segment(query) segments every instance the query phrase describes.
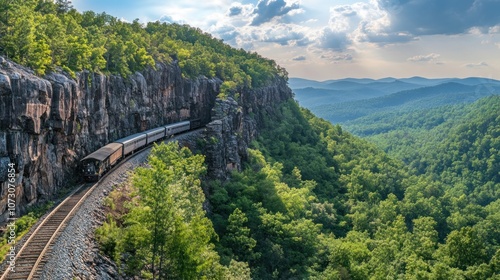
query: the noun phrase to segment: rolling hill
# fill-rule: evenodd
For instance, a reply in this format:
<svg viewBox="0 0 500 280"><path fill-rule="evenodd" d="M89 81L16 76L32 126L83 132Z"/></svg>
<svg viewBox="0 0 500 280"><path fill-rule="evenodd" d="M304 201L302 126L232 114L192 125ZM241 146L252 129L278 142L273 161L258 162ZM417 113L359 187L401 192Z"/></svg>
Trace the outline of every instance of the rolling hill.
<svg viewBox="0 0 500 280"><path fill-rule="evenodd" d="M309 109L317 115L334 123L343 123L356 120L358 118L385 111L422 109L438 107L444 105L467 103L473 102L483 97L500 93L500 81L482 78L472 78L458 79L454 78L446 79L428 79L420 77L401 79L387 78L378 80L362 79L345 79L334 81L316 82L303 79L297 82L294 78L290 79L290 85L294 91L296 100L303 106ZM307 84L311 86L304 88L296 88L298 86Z"/></svg>

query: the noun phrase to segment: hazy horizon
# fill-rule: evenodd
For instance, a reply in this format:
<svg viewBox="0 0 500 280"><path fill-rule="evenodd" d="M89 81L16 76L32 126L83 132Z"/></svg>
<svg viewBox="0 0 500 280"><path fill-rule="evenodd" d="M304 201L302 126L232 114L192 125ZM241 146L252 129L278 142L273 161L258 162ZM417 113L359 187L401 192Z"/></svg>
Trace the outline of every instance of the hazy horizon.
<svg viewBox="0 0 500 280"><path fill-rule="evenodd" d="M344 77L338 78L324 79L320 80L301 77L295 76L289 76L289 79L302 79L314 81L319 82L324 82L332 80L354 79L368 79L375 80L388 79L392 79L399 80L404 79L421 78L430 80L447 79L467 79L471 78L482 79L490 79L498 81L500 81L500 79L491 78L487 77L472 76L460 77L436 77L414 76L407 76L401 77L387 76L375 78L371 77Z"/></svg>

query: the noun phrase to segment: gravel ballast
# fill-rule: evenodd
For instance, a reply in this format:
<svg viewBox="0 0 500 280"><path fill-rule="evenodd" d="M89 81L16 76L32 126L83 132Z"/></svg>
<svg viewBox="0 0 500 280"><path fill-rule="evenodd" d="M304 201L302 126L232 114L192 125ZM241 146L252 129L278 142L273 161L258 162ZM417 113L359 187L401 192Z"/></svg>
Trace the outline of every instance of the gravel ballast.
<svg viewBox="0 0 500 280"><path fill-rule="evenodd" d="M83 279L87 280L98 279L124 279L119 274L116 265L105 256L101 256L94 234L97 227L101 225L105 220L105 214L103 208L103 200L107 196L114 186L122 184L127 181L131 171L137 167L145 164L152 147L148 148L136 154L107 175L81 205L71 220L57 239L50 256L46 264L43 269L41 279L51 280L56 279ZM177 136L167 141L176 140L181 141L186 139L199 137L200 130L198 130Z"/></svg>

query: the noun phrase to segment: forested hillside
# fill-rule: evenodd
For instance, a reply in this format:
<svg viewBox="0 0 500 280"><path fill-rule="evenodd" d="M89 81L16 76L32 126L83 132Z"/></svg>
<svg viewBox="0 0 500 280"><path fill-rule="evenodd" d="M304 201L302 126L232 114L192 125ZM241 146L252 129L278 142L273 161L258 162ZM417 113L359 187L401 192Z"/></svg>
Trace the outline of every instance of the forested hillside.
<svg viewBox="0 0 500 280"><path fill-rule="evenodd" d="M229 183L213 183L209 200L213 207L212 220L219 239L216 245L222 261L228 263L230 258L249 263L254 279L389 279L487 279L500 273L499 256L500 233L497 228L499 217L498 183L484 187L480 184L458 184L453 188L432 176L417 176L401 162L392 159L369 143L357 138L297 107L291 102L281 108L279 116L268 120L267 129L256 143L250 162L242 173L235 173ZM461 176L450 161L449 174L457 179ZM480 192L481 201L476 200Z"/></svg>
<svg viewBox="0 0 500 280"><path fill-rule="evenodd" d="M500 93L500 81L484 78L469 78L459 79L455 78L441 79L429 79L417 77L399 79L387 78L377 80L367 79L356 79L350 78L320 82L294 78L290 78L290 85L293 90L300 105L310 109L313 113L333 123L340 123L348 126L352 123L356 124L359 119L365 117L376 121L377 114L400 112L406 112L411 110L436 108L440 106L473 102L480 98ZM361 124L365 120L359 120Z"/></svg>
<svg viewBox="0 0 500 280"><path fill-rule="evenodd" d="M161 212L148 210L143 203L153 203L148 194L166 192L167 197L183 198L165 201L159 209L165 209L166 216L158 216L170 224L184 220L185 224L162 239L166 247L157 249L157 256L165 255L164 273L179 275L222 277L250 277L258 279L496 279L500 271L500 247L498 183L481 184L445 183L436 174L418 175L400 161L392 159L374 146L313 115L290 101L279 108L274 116L267 116L264 130L250 152L250 159L242 172L234 172L229 181L209 181L209 224L199 215L199 195L197 204L184 199L193 197L193 191L185 188L186 180L195 180L199 167L188 167L202 159L192 160L186 150L180 154L188 157L187 162L176 155L174 167L167 176L170 190L155 191L150 187L163 177L154 174L173 161L169 157L175 147L169 145L169 154L158 149L151 158L152 171L140 170L134 179L134 187L139 195L129 204L123 202L122 191L115 193L110 205L117 203L129 206L113 206L130 214L113 217L101 231L103 243L105 250L126 264L128 273L141 273L146 276L150 269L151 251L136 248L148 244L155 221L142 216ZM209 233L214 229L210 243L208 234L194 238L191 234L202 230ZM198 268L195 274L183 264L182 257ZM454 174L459 182L461 177L452 163L446 174ZM211 258L200 259L188 252L199 252ZM174 213L194 213L187 216L178 216ZM138 231L134 227L150 229ZM151 226L144 225L148 220Z"/></svg>
<svg viewBox="0 0 500 280"><path fill-rule="evenodd" d="M468 105L462 105L446 106L426 111L418 111L407 113L379 114L376 122L367 118L350 127L355 132L365 136L371 141L376 143L391 155L401 159L410 166L414 174L431 176L439 181L453 188L462 188L466 194L471 194L474 202L484 206L491 202L497 196L500 185L500 118L498 113L500 109L500 96L492 96Z"/></svg>
<svg viewBox="0 0 500 280"><path fill-rule="evenodd" d="M98 232L104 251L123 264L125 273L151 278L153 270L159 275L176 275L181 278L256 279L497 279L500 272L500 215L498 150L500 97L490 97L473 104L443 107L417 117L398 118L401 123L414 121L415 135L406 139L417 139L418 134L428 130L420 139L430 142L396 142L397 134L380 137L393 140L392 152L415 150L402 160L392 158L375 146L313 115L290 100L268 115L261 116L264 121L260 135L249 152L249 159L241 172L235 171L227 181L204 182L208 202L206 214L200 207L203 200L198 177L203 173L202 157L194 156L184 148L179 154L173 145L157 148L150 158L151 170L142 169L137 172L131 187L123 187L114 192L108 202L113 214ZM433 113L448 112L433 118Z"/></svg>
<svg viewBox="0 0 500 280"><path fill-rule="evenodd" d="M249 153L249 160L241 172L234 171L229 181L211 181L206 183L209 221L201 214L201 189L197 178L203 171L201 157L194 158L186 149L176 155L174 146L158 148L150 158L151 171L142 169L134 176L132 191L116 191L108 203L110 208L118 209L99 232L104 250L126 266L125 272L147 277L156 266L157 273L197 278L244 279L351 279L496 279L500 273L500 232L498 228L500 208L498 177L498 97L491 97L471 106L458 126L450 124L435 139L448 139L432 149L420 171L417 158L408 164L392 158L372 144L356 137L300 108L292 100L279 106L273 114L264 116L263 130ZM167 183L169 190L153 187ZM171 199L163 200L156 196L161 193ZM201 230L207 234L196 236Z"/></svg>
<svg viewBox="0 0 500 280"><path fill-rule="evenodd" d="M150 22L145 25L138 22L127 23L105 13L98 14L92 11L80 13L71 7L71 2L63 0L52 1L46 0L0 0L0 54L19 63L30 67L38 74L42 75L59 67L71 74L77 71L87 70L126 76L146 67L155 67L155 61L164 62L178 60L184 75L189 78L203 75L210 78L217 77L227 82L225 87L229 89L239 86L261 86L276 74L286 77L286 72L273 61L266 59L255 53L250 53L240 49L235 49L199 29L184 25Z"/></svg>
<svg viewBox="0 0 500 280"><path fill-rule="evenodd" d="M373 114L378 113L400 111L404 112L417 109L429 109L452 104L469 103L481 98L500 92L500 86L493 85L486 87L482 87L466 85L452 82L434 86L402 91L384 96L355 101L333 104L316 106L314 110L317 114L334 123L346 123L349 121L356 121L356 119Z"/></svg>

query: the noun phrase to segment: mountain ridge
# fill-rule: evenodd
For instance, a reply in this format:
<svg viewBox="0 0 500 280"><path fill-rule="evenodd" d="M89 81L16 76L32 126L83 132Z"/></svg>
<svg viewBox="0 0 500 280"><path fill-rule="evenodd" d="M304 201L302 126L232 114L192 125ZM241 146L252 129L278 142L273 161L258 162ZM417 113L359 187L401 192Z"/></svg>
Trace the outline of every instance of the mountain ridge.
<svg viewBox="0 0 500 280"><path fill-rule="evenodd" d="M423 85L435 85L444 83L452 81L468 85L475 85L487 83L500 84L500 80L490 78L482 77L474 77L474 76L462 78L451 77L449 78L428 78L417 76L411 76L413 77L399 78L388 77L376 79L368 78L349 78L331 79L320 81L310 79L295 77L289 77L289 86L293 89L302 88L301 83L309 84L309 86L315 85L320 86L324 86L333 84L341 82L346 82L355 83L359 85L364 85L375 82L388 83L398 81L408 83L418 84Z"/></svg>
<svg viewBox="0 0 500 280"><path fill-rule="evenodd" d="M500 93L500 81L496 80L474 77L464 78L428 79L420 77L411 77L413 78L397 79L391 82L382 82L378 81L367 83L365 79L360 83L352 81L341 80L322 86L330 88L317 88L313 87L301 88L292 88L295 94L295 99L303 106L307 107L319 116L333 122L345 122L383 110L397 110L403 107L430 108L443 105L472 102L482 97ZM291 86L297 84L292 79ZM381 79L387 81L392 78Z"/></svg>

